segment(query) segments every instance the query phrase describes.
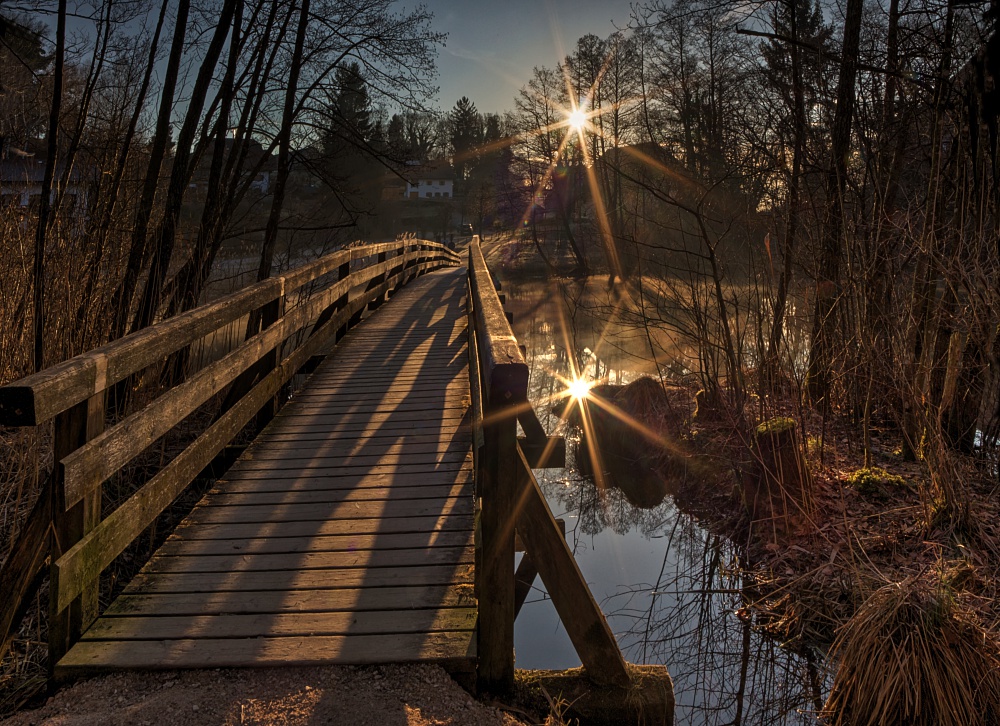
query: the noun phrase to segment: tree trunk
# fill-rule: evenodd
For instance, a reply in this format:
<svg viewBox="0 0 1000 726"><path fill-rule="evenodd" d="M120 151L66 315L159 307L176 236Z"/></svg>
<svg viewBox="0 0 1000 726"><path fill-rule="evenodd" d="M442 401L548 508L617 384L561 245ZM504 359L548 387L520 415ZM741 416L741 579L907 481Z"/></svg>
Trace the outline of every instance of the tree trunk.
<svg viewBox="0 0 1000 726"><path fill-rule="evenodd" d="M844 201L847 177L847 163L850 147L863 4L863 0L847 0L837 95L837 106L831 134L831 160L827 180L827 200L820 268L818 277L809 363L807 375L807 386L813 401L819 401L828 395L832 369L833 335L836 328L837 305L840 294L840 270L843 244L844 218Z"/></svg>

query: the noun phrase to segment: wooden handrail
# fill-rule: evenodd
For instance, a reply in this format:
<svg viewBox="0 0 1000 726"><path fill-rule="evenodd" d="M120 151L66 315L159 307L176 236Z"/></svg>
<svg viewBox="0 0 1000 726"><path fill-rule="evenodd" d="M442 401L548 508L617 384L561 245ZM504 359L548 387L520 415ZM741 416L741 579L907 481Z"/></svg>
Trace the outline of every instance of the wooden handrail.
<svg viewBox="0 0 1000 726"><path fill-rule="evenodd" d="M476 422L475 449L477 498L480 503L476 572L476 584L479 607L478 646L480 688L495 692L507 692L514 686L513 625L518 604L515 595L515 574L513 564L515 531L525 547L525 556L541 577L587 673L596 684L629 687L628 669L611 631L587 585L535 479L532 466L563 465L564 443L560 438L547 436L527 398L528 369L481 251L477 236L469 246L470 379ZM526 435L519 443L516 433L519 420Z"/></svg>
<svg viewBox="0 0 1000 726"><path fill-rule="evenodd" d="M435 252L460 264L460 257L442 244L424 241L414 242L397 242L361 246L335 252L288 272L282 277L269 278L212 302L148 327L0 388L0 426L34 426L45 422L154 363L250 313L283 295L287 296L307 284L337 269L343 263L367 258L382 253L399 253L408 247Z"/></svg>
<svg viewBox="0 0 1000 726"><path fill-rule="evenodd" d="M97 585L100 572L166 508L255 416L260 416L295 373L368 308L411 279L436 268L461 264L459 256L443 245L418 239L342 249L277 277L256 284L0 388L0 426L34 426L54 419L55 467L0 574L0 583L10 586L0 607L0 655L5 651L17 613L47 552L50 558L50 668L97 615ZM266 325L235 348L105 431L105 392L112 386L243 317L272 310ZM102 521L101 516L101 484L202 405L227 388L235 393L210 427ZM285 313L285 299L307 284L336 271L339 277ZM350 290L367 282L366 292L349 301ZM351 271L351 260L364 262L361 268Z"/></svg>

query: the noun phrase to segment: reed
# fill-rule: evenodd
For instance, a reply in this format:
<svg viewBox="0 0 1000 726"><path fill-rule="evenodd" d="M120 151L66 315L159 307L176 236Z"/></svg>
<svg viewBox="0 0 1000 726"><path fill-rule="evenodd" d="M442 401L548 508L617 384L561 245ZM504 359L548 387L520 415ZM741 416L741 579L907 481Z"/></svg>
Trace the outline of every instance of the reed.
<svg viewBox="0 0 1000 726"><path fill-rule="evenodd" d="M946 582L923 576L884 586L875 591L841 629L833 647L833 660L839 663L824 710L828 723L834 726L863 726L895 723L916 726L963 726L998 723L1000 712L1000 656L994 636L981 625L975 614Z"/></svg>

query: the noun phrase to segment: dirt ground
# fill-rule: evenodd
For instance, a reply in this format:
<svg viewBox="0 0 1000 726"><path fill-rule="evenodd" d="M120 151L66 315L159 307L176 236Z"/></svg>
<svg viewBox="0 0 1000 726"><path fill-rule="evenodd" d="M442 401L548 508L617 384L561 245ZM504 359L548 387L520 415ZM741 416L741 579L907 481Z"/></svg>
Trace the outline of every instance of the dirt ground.
<svg viewBox="0 0 1000 726"><path fill-rule="evenodd" d="M505 712L476 701L439 667L427 665L394 666L255 669L228 669L117 674L82 681L62 688L40 708L22 711L2 722L2 726L160 726L269 724L275 726L365 725L380 726L443 726L453 724L480 726L517 726L527 723Z"/></svg>

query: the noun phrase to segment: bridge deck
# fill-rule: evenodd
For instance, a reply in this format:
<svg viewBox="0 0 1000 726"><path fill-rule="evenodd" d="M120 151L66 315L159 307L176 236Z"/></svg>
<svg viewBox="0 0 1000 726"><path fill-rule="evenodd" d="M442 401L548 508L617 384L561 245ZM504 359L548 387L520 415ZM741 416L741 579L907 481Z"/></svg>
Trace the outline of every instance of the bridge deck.
<svg viewBox="0 0 1000 726"><path fill-rule="evenodd" d="M102 669L437 661L458 670L471 669L475 656L473 580L473 475L470 439L464 270L447 270L416 280L345 338L214 489L208 493L114 603L56 666L62 676Z"/></svg>

